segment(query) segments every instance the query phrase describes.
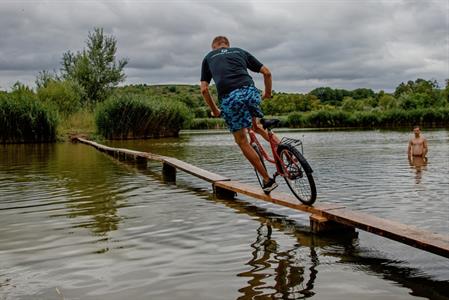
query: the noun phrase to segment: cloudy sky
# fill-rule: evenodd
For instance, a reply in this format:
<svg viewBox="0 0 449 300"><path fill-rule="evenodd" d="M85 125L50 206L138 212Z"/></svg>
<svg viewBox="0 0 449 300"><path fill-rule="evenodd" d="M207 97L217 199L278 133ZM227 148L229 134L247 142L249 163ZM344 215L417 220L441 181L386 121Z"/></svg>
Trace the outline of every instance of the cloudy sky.
<svg viewBox="0 0 449 300"><path fill-rule="evenodd" d="M103 27L106 34L111 34L117 39L118 47L117 57L130 59L126 69L127 78L124 84L146 83L151 84L174 83L198 85L201 61L210 49L211 39L217 35L227 35L232 45L248 50L272 70L274 82L273 87L276 91L305 92L321 86L351 89L362 87L391 91L401 82L418 78L435 79L442 85L449 76L449 0L299 0L293 1L239 0L171 0L159 1L65 0L41 1L35 0L21 1L0 0L0 89L7 91L16 80L33 86L37 73L42 70L59 70L63 52L83 50L89 32L95 27ZM253 74L257 83L261 84L260 75Z"/></svg>

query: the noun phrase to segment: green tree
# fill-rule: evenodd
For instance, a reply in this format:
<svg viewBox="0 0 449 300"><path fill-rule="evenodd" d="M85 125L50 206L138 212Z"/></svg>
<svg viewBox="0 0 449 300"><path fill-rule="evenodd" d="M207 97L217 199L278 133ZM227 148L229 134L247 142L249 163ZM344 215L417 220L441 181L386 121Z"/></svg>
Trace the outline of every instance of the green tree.
<svg viewBox="0 0 449 300"><path fill-rule="evenodd" d="M309 94L316 96L323 104L330 104L335 105L337 101L336 98L336 91L329 87L319 87L309 92Z"/></svg>
<svg viewBox="0 0 449 300"><path fill-rule="evenodd" d="M382 110L384 110L395 109L399 107L399 102L396 98L391 95L387 94L384 93L379 99L379 105Z"/></svg>
<svg viewBox="0 0 449 300"><path fill-rule="evenodd" d="M112 36L105 35L102 28L94 28L94 32L89 32L87 42L86 40L87 47L81 52L74 53L70 51L63 54L61 74L63 79L72 79L79 83L83 88L86 94L85 101L92 103L101 102L109 96L113 87L116 86L126 78L123 69L129 61L126 59L116 60L116 50L117 52L116 39Z"/></svg>
<svg viewBox="0 0 449 300"><path fill-rule="evenodd" d="M360 88L353 90L351 93L353 98L357 100L358 99L362 99L366 98L375 97L375 93L373 90L365 88Z"/></svg>

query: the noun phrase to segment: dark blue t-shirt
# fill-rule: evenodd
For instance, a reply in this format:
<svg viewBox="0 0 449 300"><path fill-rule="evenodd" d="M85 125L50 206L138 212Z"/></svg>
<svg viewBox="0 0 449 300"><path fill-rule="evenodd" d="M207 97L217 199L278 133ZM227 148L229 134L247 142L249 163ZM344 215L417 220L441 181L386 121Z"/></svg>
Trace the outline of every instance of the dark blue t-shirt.
<svg viewBox="0 0 449 300"><path fill-rule="evenodd" d="M222 48L210 51L202 61L201 80L210 83L211 79L213 78L217 88L219 98L221 99L235 89L245 86L255 85L247 70L248 69L254 72L259 72L263 65L263 64L248 52L242 49L233 47L231 48Z"/></svg>

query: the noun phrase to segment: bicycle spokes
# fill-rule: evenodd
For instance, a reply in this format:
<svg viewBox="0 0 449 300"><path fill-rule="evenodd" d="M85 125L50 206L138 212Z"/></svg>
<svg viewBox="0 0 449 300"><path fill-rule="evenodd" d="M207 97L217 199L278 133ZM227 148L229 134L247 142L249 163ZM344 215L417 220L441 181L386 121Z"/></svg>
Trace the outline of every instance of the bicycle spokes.
<svg viewBox="0 0 449 300"><path fill-rule="evenodd" d="M281 145L280 147L279 156L283 171L283 176L286 182L293 193L300 201L306 204L313 204L316 198L316 187L311 173L306 171L305 167L307 164L305 160L297 150L289 145Z"/></svg>
<svg viewBox="0 0 449 300"><path fill-rule="evenodd" d="M281 158L285 168L284 173L290 180L294 180L298 178L302 178L304 173L298 160L291 155L288 151L283 151L281 155L282 156Z"/></svg>

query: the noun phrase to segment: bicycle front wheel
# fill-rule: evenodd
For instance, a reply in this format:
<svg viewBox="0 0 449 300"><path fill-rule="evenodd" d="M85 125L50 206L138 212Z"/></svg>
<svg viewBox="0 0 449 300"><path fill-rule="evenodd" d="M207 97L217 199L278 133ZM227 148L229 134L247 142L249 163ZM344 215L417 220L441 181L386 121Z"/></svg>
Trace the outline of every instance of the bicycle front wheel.
<svg viewBox="0 0 449 300"><path fill-rule="evenodd" d="M282 162L282 168L284 171L284 178L292 193L303 203L307 205L311 205L315 202L317 193L315 183L312 174L312 169L300 152L293 146L285 144L280 144L278 147L277 152Z"/></svg>

